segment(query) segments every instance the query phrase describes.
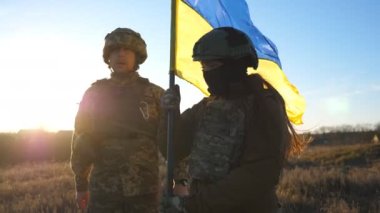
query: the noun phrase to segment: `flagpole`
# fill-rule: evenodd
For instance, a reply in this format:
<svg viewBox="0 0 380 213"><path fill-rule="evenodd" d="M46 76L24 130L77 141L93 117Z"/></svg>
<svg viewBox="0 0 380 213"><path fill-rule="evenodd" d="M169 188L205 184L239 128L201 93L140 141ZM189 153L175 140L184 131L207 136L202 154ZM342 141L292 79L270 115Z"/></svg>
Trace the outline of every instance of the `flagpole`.
<svg viewBox="0 0 380 213"><path fill-rule="evenodd" d="M174 111L169 109L167 117L168 120L167 125L167 175L166 192L166 196L171 197L173 196L173 179L174 159L173 154L174 122ZM175 69L176 71L175 63L176 59L175 58L176 32L176 16L177 0L172 0L171 5L171 13L170 46L170 57L169 80L169 88L173 88L175 84Z"/></svg>

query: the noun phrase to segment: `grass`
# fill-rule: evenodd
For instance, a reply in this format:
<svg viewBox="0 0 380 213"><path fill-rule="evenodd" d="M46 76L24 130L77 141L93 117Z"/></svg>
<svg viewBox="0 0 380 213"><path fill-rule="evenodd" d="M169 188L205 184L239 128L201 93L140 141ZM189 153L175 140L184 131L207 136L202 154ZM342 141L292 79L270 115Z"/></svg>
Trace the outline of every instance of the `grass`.
<svg viewBox="0 0 380 213"><path fill-rule="evenodd" d="M277 192L283 207L284 212L325 212L370 213L380 212L380 145L365 145L327 146L311 146L298 158L291 159L288 166L284 171ZM77 212L74 200L74 187L72 174L68 163L26 163L0 168L0 212L4 213L13 212Z"/></svg>
<svg viewBox="0 0 380 213"><path fill-rule="evenodd" d="M380 160L380 145L372 144L356 144L352 145L316 146L312 146L305 150L305 152L298 158L291 159L290 162L291 165L305 166L313 166L317 165L324 166L332 166L336 167L343 166L365 166L371 164L372 161Z"/></svg>
<svg viewBox="0 0 380 213"><path fill-rule="evenodd" d="M27 163L0 169L0 212L22 212L29 213L40 212L76 212L76 209L74 201L74 191L73 178L68 163Z"/></svg>
<svg viewBox="0 0 380 213"><path fill-rule="evenodd" d="M291 159L289 163L289 167L285 170L281 179L277 192L286 212L376 212L380 212L380 145L364 144L360 145L323 146L309 147L299 158Z"/></svg>

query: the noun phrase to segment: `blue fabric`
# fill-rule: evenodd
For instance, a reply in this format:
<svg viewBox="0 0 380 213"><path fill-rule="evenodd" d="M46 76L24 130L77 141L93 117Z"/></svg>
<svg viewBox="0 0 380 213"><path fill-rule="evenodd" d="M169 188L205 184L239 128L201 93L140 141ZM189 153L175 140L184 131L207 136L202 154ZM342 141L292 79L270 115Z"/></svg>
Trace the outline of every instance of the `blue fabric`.
<svg viewBox="0 0 380 213"><path fill-rule="evenodd" d="M248 6L245 0L181 0L193 9L205 19L213 28L230 26L240 30L246 33L250 38L255 46L259 59L266 59L275 62L281 68L281 63L278 54L277 48L274 43L262 34L252 23L249 11Z"/></svg>

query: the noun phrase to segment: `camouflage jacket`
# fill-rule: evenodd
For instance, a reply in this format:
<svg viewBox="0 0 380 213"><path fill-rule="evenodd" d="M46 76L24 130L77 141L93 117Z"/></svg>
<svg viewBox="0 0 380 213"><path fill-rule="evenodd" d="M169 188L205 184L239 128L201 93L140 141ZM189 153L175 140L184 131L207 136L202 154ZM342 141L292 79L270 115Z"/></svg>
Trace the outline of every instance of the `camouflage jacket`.
<svg viewBox="0 0 380 213"><path fill-rule="evenodd" d="M160 107L160 98L163 93L163 89L151 83L146 79L140 77L136 71L126 78L117 78L113 76L109 79L97 80L85 93L79 107L75 122L75 128L72 143L71 166L75 176L76 191L87 191L90 184L90 191L105 192L109 190L122 190L122 195L129 196L158 191L159 184L158 179L158 148L156 137L162 114Z"/></svg>
<svg viewBox="0 0 380 213"><path fill-rule="evenodd" d="M175 159L182 159L190 154L190 159L195 158L203 159L197 168L188 170L191 178L190 196L185 202L188 212L271 212L277 209L277 199L275 193L275 188L278 183L283 164L284 154L284 149L290 138L287 126L287 119L283 101L279 94L271 88L267 88L261 83L259 91L251 91L247 94L239 95L224 100L215 105L215 97L206 98L181 114L178 121L177 133L174 145L175 152ZM231 128L224 130L231 133L236 128L240 132L241 128L235 125L221 124L222 120L237 113L228 111L236 108L227 106L234 102L249 102L248 99L253 97L254 104L246 110L240 110L244 115L243 142L234 144L231 148L232 158L225 162L232 162L223 173L211 173L218 174L217 179L213 178L204 181L204 177L199 178L199 171L204 164L208 164L218 158L223 159L225 155L223 148L221 152L206 150L199 148L199 131L203 132L205 138L218 137L218 134L206 136L208 131L199 130L206 125L218 127L222 132L224 126ZM220 113L210 113L210 110L223 112L231 115L220 116ZM257 85L256 76L249 79L250 83ZM211 169L218 169L221 165L211 165ZM205 117L218 115L221 117L205 119ZM204 143L217 140L203 140ZM228 118L225 122L235 122ZM208 172L201 171L203 176ZM242 125L241 121L236 124ZM220 136L226 134L221 132ZM195 171L195 175L191 173Z"/></svg>

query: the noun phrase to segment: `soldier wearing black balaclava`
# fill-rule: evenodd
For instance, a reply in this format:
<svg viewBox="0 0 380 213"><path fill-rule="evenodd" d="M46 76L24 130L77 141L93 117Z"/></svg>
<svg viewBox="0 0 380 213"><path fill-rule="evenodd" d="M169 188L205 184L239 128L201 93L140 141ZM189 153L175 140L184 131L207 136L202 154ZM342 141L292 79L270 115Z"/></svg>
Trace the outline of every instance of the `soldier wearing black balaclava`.
<svg viewBox="0 0 380 213"><path fill-rule="evenodd" d="M294 146L292 135L297 138L293 129L290 124L285 111L284 101L277 91L257 74L253 75L247 75L248 66L257 69L258 65L258 59L254 46L249 38L242 31L229 27L223 27L214 29L202 37L195 43L193 51L193 60L202 63L203 76L208 86L210 97L205 98L191 108L183 112L176 121L174 147L174 152L176 163L187 157L189 173L185 176L175 175L176 185L174 191L178 196L173 198L172 211L196 213L226 212L238 212L245 213L258 212L262 213L279 211L279 207L275 191L285 159ZM179 112L179 90L170 89L165 92L161 100L163 107L167 109L175 109ZM189 189L188 195L184 191L186 182Z"/></svg>

